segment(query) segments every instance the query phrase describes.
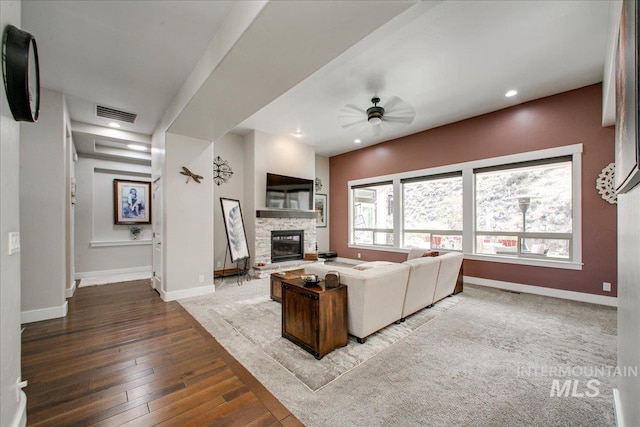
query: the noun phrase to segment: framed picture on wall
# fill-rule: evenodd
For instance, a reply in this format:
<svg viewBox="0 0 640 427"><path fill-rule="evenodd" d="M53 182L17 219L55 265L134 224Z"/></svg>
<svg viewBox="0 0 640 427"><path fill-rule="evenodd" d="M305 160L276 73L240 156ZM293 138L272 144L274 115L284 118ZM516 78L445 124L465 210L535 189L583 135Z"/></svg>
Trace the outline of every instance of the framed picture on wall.
<svg viewBox="0 0 640 427"><path fill-rule="evenodd" d="M250 256L247 244L246 234L239 200L223 198L220 198L225 228L227 236L231 259L233 263L249 258Z"/></svg>
<svg viewBox="0 0 640 427"><path fill-rule="evenodd" d="M133 181L114 179L113 183L114 201L114 224L120 225L143 224L151 224L151 183L142 181Z"/></svg>
<svg viewBox="0 0 640 427"><path fill-rule="evenodd" d="M615 184L618 192L626 192L640 182L640 138L639 134L640 110L638 101L640 97L638 74L640 72L639 59L640 40L638 28L639 14L639 7L637 1L623 1L618 43L616 55L616 157Z"/></svg>
<svg viewBox="0 0 640 427"><path fill-rule="evenodd" d="M328 223L327 200L327 194L315 194L315 201L314 205L315 209L318 213L318 216L316 222L316 228L326 228Z"/></svg>

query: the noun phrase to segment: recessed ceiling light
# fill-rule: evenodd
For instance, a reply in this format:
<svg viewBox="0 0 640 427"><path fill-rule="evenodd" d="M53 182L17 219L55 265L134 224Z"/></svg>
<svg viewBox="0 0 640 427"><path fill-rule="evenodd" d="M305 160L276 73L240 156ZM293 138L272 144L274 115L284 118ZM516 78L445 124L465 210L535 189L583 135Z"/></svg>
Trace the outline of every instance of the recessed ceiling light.
<svg viewBox="0 0 640 427"><path fill-rule="evenodd" d="M147 147L142 145L134 144L129 144L126 146L130 149L138 151L147 151Z"/></svg>
<svg viewBox="0 0 640 427"><path fill-rule="evenodd" d="M113 128L119 128L121 127L120 124L119 124L115 122L110 122L108 125Z"/></svg>
<svg viewBox="0 0 640 427"><path fill-rule="evenodd" d="M358 144L362 142L360 139L354 139L354 143Z"/></svg>
<svg viewBox="0 0 640 427"><path fill-rule="evenodd" d="M294 136L298 138L300 138L304 135L299 131L297 131L293 133L293 137Z"/></svg>
<svg viewBox="0 0 640 427"><path fill-rule="evenodd" d="M519 93L515 90L509 90L509 91L505 93L505 97L512 97L518 94Z"/></svg>

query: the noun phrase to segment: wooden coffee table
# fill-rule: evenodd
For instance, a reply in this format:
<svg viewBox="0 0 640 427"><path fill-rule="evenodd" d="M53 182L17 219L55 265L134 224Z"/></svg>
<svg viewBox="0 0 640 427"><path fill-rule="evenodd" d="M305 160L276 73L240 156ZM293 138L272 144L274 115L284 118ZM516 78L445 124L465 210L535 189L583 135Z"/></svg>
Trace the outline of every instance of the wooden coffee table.
<svg viewBox="0 0 640 427"><path fill-rule="evenodd" d="M288 339L306 350L319 359L335 349L346 345L348 341L347 322L347 287L343 284L335 288L325 288L323 281L316 285L307 287L299 276L295 277L286 277L281 279L282 317L282 336Z"/></svg>

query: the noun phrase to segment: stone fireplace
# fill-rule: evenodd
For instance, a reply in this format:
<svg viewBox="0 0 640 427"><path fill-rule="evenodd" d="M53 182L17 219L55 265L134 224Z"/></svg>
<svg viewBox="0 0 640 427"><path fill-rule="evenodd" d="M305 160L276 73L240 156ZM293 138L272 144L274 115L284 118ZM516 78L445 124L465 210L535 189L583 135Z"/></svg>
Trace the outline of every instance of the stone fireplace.
<svg viewBox="0 0 640 427"><path fill-rule="evenodd" d="M268 264L272 262L272 232L301 232L301 237L302 254L311 252L315 252L316 240L316 212L302 211L297 212L293 211L289 212L272 210L262 210L256 212L255 227L255 244L254 255L256 264L263 263Z"/></svg>

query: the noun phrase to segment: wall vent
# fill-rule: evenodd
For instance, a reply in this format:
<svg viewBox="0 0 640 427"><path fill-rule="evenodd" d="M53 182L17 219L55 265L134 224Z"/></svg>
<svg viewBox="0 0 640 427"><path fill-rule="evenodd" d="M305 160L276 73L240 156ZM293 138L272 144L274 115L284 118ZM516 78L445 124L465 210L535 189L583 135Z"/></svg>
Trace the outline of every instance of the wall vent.
<svg viewBox="0 0 640 427"><path fill-rule="evenodd" d="M134 123L137 117L137 114L122 111L108 107L96 105L96 116L121 121L129 123Z"/></svg>

